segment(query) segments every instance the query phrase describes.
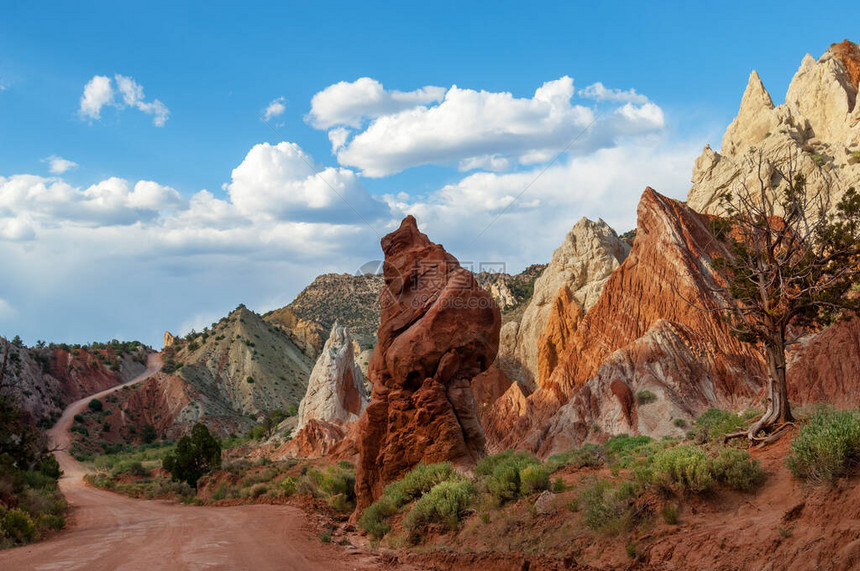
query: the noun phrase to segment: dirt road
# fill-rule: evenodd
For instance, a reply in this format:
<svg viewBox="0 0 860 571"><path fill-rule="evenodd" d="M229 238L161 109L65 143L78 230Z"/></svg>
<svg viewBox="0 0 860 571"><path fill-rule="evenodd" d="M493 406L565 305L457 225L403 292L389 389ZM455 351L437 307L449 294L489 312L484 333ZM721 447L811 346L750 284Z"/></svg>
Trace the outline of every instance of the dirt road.
<svg viewBox="0 0 860 571"><path fill-rule="evenodd" d="M380 568L380 562L370 555L359 553L352 554L342 547L322 543L308 523L304 511L288 506L255 505L228 507L185 506L163 501L136 500L85 485L82 479L87 470L67 452L70 441L69 429L74 415L81 411L91 399L104 396L122 387L141 382L161 369L159 355L152 355L145 372L128 383L104 391L71 404L48 434L53 444L64 449L55 453L64 472L59 484L72 509L67 529L44 542L0 552L0 569L5 570L154 570L158 569L303 570L359 570Z"/></svg>

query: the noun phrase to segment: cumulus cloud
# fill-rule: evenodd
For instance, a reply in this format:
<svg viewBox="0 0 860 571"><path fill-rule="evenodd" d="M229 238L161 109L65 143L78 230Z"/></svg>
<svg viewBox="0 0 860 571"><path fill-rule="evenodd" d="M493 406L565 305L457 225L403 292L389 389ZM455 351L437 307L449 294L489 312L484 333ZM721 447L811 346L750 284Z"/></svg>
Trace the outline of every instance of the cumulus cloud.
<svg viewBox="0 0 860 571"><path fill-rule="evenodd" d="M130 77L117 74L113 77L116 84L116 90L110 77L96 75L87 83L80 101L79 113L81 117L96 120L100 119L102 109L106 106L112 106L118 109L134 108L153 116L153 125L160 127L164 126L169 116L169 110L166 105L157 99L146 102L143 87Z"/></svg>
<svg viewBox="0 0 860 571"><path fill-rule="evenodd" d="M647 144L629 143L599 150L592 155L568 157L546 169L535 167L512 173L476 172L425 196L416 198L405 194L387 196L390 207L398 216L409 214L416 215L422 230L441 243L462 260L505 263L509 270L518 271L529 264L548 261L552 252L577 220L584 216L594 219L602 218L620 233L635 227L637 205L644 188L649 185L664 194L683 199L689 187L690 166L700 150L700 142L668 145L657 140Z"/></svg>
<svg viewBox="0 0 860 571"><path fill-rule="evenodd" d="M531 98L518 98L507 92L492 92L450 87L438 104L429 106L403 103L404 110L396 111L382 106L372 114L358 113L347 96L357 89L355 84L337 84L313 96L329 103L326 114L313 109L320 102L312 103L312 124L320 128L337 125L340 130L329 133L333 148L341 165L358 168L365 177L384 177L422 164L455 165L462 170L482 169L505 170L514 166L546 162L566 148L571 154L583 154L615 145L624 138L660 132L665 127L662 111L657 105L629 94L627 100L604 98L612 107L605 110L571 103L575 93L573 79L565 77L544 83ZM376 117L365 129L351 137L347 127L356 128L361 117ZM378 85L370 93L387 93ZM373 100L369 97L357 97L358 102Z"/></svg>
<svg viewBox="0 0 860 571"><path fill-rule="evenodd" d="M264 120L269 121L277 117L281 116L286 110L285 99L284 97L280 97L269 103L264 112Z"/></svg>
<svg viewBox="0 0 860 571"><path fill-rule="evenodd" d="M78 164L70 160L65 159L56 155L52 155L42 160L42 162L48 163L50 173L55 174L62 174L79 166Z"/></svg>
<svg viewBox="0 0 860 571"><path fill-rule="evenodd" d="M141 181L131 187L127 180L114 177L103 180L86 188L75 187L58 178L47 178L34 175L14 175L8 178L0 177L0 221L4 217L15 222L7 222L5 231L0 230L0 236L14 240L32 239L35 234L34 226L53 227L67 223L89 226L101 226L124 225L156 218L159 212L180 206L183 202L177 190L149 181Z"/></svg>
<svg viewBox="0 0 860 571"><path fill-rule="evenodd" d="M334 221L355 220L358 214L363 218L375 219L388 214L385 204L372 198L360 182L355 172L349 169L328 167L323 169L315 165L312 158L294 143L282 142L277 145L266 143L256 145L250 150L241 164L232 171L232 181L226 186L232 202L241 214L254 218L269 218L308 221Z"/></svg>
<svg viewBox="0 0 860 571"><path fill-rule="evenodd" d="M605 87L602 82L597 82L579 91L578 95L582 97L602 101L628 102L638 104L644 104L649 102L649 98L641 94L637 93L635 89L622 90Z"/></svg>
<svg viewBox="0 0 860 571"><path fill-rule="evenodd" d="M363 121L409 109L417 106L441 101L446 91L444 87L428 86L409 92L386 90L380 82L368 77L363 77L353 82L339 82L328 87L314 95L311 102L311 110L306 119L313 126L320 129L325 129L338 125L344 125L356 128L360 127Z"/></svg>
<svg viewBox="0 0 860 571"><path fill-rule="evenodd" d="M79 113L82 117L96 120L100 119L102 108L113 101L113 89L110 78L104 76L96 75L86 84L80 102Z"/></svg>

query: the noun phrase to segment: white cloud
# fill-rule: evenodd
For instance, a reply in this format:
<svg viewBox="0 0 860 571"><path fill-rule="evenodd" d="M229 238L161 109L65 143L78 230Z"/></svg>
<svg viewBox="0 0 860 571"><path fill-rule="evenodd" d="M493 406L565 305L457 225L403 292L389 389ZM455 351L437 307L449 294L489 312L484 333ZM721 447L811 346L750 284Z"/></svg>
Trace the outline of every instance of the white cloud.
<svg viewBox="0 0 860 571"><path fill-rule="evenodd" d="M5 231L0 231L0 236L13 240L32 239L39 228L52 228L66 224L93 226L125 225L156 218L160 211L175 208L183 203L177 190L148 181L140 181L133 188L123 179L112 177L85 188L74 187L59 178L48 178L31 175L14 175L8 178L0 177L0 221L5 217L16 222L7 222Z"/></svg>
<svg viewBox="0 0 860 571"><path fill-rule="evenodd" d="M644 104L649 102L649 98L641 94L637 93L635 89L623 90L608 88L604 86L601 82L597 82L577 92L579 96L600 101L626 102L640 104Z"/></svg>
<svg viewBox="0 0 860 571"><path fill-rule="evenodd" d="M274 118L281 116L286 110L285 99L284 97L280 97L269 103L264 112L264 120L269 121Z"/></svg>
<svg viewBox="0 0 860 571"><path fill-rule="evenodd" d="M137 83L133 78L116 74L115 79L119 93L122 94L124 106L136 108L143 112L154 116L153 121L154 125L159 127L164 126L169 115L169 110L162 102L156 99L151 102L145 102L143 87Z"/></svg>
<svg viewBox="0 0 860 571"><path fill-rule="evenodd" d="M56 155L52 155L42 160L42 162L47 162L49 165L49 172L53 174L62 174L79 166L78 164L70 160L65 159Z"/></svg>
<svg viewBox="0 0 860 571"><path fill-rule="evenodd" d="M368 77L363 77L353 82L341 82L334 84L315 94L311 102L311 110L306 120L316 128L325 129L338 125L359 128L364 120L395 113L421 105L441 101L446 91L444 87L428 86L409 92L386 90L380 82Z"/></svg>
<svg viewBox="0 0 860 571"><path fill-rule="evenodd" d="M628 101L622 106L617 106L618 100L609 101L616 105L609 109L599 109L573 104L574 88L573 80L567 76L545 83L536 90L532 98L517 98L507 92L491 92L451 87L439 104L429 106L413 105L399 111L376 111L376 117L367 128L350 139L341 130L329 135L341 165L356 167L367 177L384 177L422 164L455 165L462 170L476 169L505 170L517 164L528 165L547 161L566 148L573 154L583 154L618 144L623 138L660 132L664 127L662 110L653 103ZM340 105L332 104L328 113L315 113L312 106L313 125L320 127L338 124L356 127L358 118L366 116L353 110L346 95L356 88L353 84L336 84L314 96L314 101L326 94L325 101L336 100Z"/></svg>
<svg viewBox="0 0 860 571"><path fill-rule="evenodd" d="M134 108L153 116L153 125L160 127L164 126L170 113L166 105L156 98L150 102L145 101L144 88L132 78L117 73L114 77L117 86L115 91L110 77L96 75L86 84L80 103L79 113L82 118L100 119L102 109L109 105L118 109L129 108Z"/></svg>
<svg viewBox="0 0 860 571"><path fill-rule="evenodd" d="M505 262L509 271L518 271L529 264L548 261L552 252L577 220L584 216L594 219L602 218L620 233L635 227L637 205L644 188L650 185L659 192L683 199L689 187L690 166L700 150L700 141L669 146L655 139L646 143L637 142L599 150L592 155L564 158L541 174L542 166L515 173L475 173L421 198L415 198L405 194L386 197L397 216L412 214L418 219L421 229L435 241L443 243L458 259L478 262Z"/></svg>
<svg viewBox="0 0 860 571"><path fill-rule="evenodd" d="M80 101L79 113L81 117L98 120L100 117L101 109L112 102L113 98L113 90L110 78L104 76L96 75L87 83Z"/></svg>
<svg viewBox="0 0 860 571"><path fill-rule="evenodd" d="M354 171L342 168L320 168L313 164L313 159L294 143L282 142L276 146L265 143L256 145L250 150L241 164L232 171L232 181L227 187L231 200L239 212L251 218L268 218L313 221L327 220L331 221L356 220L358 211L365 218L374 219L387 214L387 209L384 204L372 198L360 182Z"/></svg>

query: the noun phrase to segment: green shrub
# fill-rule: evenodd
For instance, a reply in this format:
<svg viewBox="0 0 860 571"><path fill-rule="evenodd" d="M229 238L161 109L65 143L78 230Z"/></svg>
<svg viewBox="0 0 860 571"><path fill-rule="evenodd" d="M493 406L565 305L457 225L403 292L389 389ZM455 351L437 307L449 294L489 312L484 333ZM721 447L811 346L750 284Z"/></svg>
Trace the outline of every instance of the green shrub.
<svg viewBox="0 0 860 571"><path fill-rule="evenodd" d="M390 499L397 509L428 492L436 485L445 481L463 479L456 471L450 461L436 464L419 464L402 478L386 487L384 495Z"/></svg>
<svg viewBox="0 0 860 571"><path fill-rule="evenodd" d="M682 445L664 450L655 455L653 462L654 477L657 484L665 488L683 492L701 493L712 488L714 482L711 474L708 457L703 449L692 445Z"/></svg>
<svg viewBox="0 0 860 571"><path fill-rule="evenodd" d="M597 479L584 489L580 497L580 502L585 505L584 519L587 526L593 530L611 535L627 530L631 526L633 519L630 508L632 488L626 487L617 490L608 480Z"/></svg>
<svg viewBox="0 0 860 571"><path fill-rule="evenodd" d="M622 468L629 467L634 461L636 456L645 454L654 443L653 439L645 435L631 436L624 434L611 437L603 446L606 462L611 465L617 465Z"/></svg>
<svg viewBox="0 0 860 571"><path fill-rule="evenodd" d="M483 476L483 483L488 493L500 504L516 499L521 495L528 492L521 489L521 474L527 467L540 464L539 460L529 453L520 451L506 451L499 454L483 458L476 466L475 473L479 476Z"/></svg>
<svg viewBox="0 0 860 571"><path fill-rule="evenodd" d="M724 435L742 430L750 419L758 414L757 411L749 410L739 415L729 411L713 408L708 410L696 419L696 425L688 435L690 439L699 444L704 444L710 442L721 441Z"/></svg>
<svg viewBox="0 0 860 571"><path fill-rule="evenodd" d="M392 516L403 506L429 492L435 486L444 482L458 482L464 479L453 467L450 462L428 465L421 463L399 480L390 484L385 488L382 498L364 510L357 525L376 539L380 539L392 529L386 520Z"/></svg>
<svg viewBox="0 0 860 571"><path fill-rule="evenodd" d="M664 521L668 524L673 525L677 525L679 521L679 516L678 509L676 505L672 503L667 503L663 508L661 512L662 517Z"/></svg>
<svg viewBox="0 0 860 571"><path fill-rule="evenodd" d="M673 425L679 428L684 428L687 426L687 422L682 418L675 418L673 421Z"/></svg>
<svg viewBox="0 0 860 571"><path fill-rule="evenodd" d="M812 416L792 442L786 464L794 476L812 483L831 481L852 471L860 459L860 411L844 411L822 410Z"/></svg>
<svg viewBox="0 0 860 571"><path fill-rule="evenodd" d="M358 522L358 526L369 534L375 539L380 539L392 529L386 520L396 513L397 509L389 497L384 496L364 510Z"/></svg>
<svg viewBox="0 0 860 571"><path fill-rule="evenodd" d="M76 414L73 418L74 421L80 423L84 423L85 421L84 417L80 414Z"/></svg>
<svg viewBox="0 0 860 571"><path fill-rule="evenodd" d="M636 393L636 401L639 406L651 403L657 400L656 394L652 392L647 390L643 390Z"/></svg>
<svg viewBox="0 0 860 571"><path fill-rule="evenodd" d="M545 490L549 488L549 473L545 467L541 465L534 464L524 467L520 472L521 495L528 495Z"/></svg>
<svg viewBox="0 0 860 571"><path fill-rule="evenodd" d="M413 534L418 530L431 523L442 523L452 530L458 529L459 521L459 515L468 505L475 490L471 482L464 480L459 482L447 481L436 485L416 502L404 521L405 528Z"/></svg>
<svg viewBox="0 0 860 571"><path fill-rule="evenodd" d="M765 474L758 460L750 460L749 452L735 448L726 448L721 450L719 456L711 461L712 472L715 479L722 484L733 489L743 491L751 491L757 488L764 482Z"/></svg>
<svg viewBox="0 0 860 571"><path fill-rule="evenodd" d="M38 538L36 526L29 515L21 509L16 508L7 511L2 518L2 526L3 534L8 538L19 543L27 543L33 541Z"/></svg>
<svg viewBox="0 0 860 571"><path fill-rule="evenodd" d="M551 455L547 460L547 465L553 472L565 466L570 466L575 468L592 467L600 466L603 462L602 448L598 446L590 443L584 445L580 448L557 454Z"/></svg>
<svg viewBox="0 0 860 571"><path fill-rule="evenodd" d="M355 506L355 472L351 466L347 469L337 466L331 466L324 472L313 470L308 470L297 483L297 491L301 493L307 493L324 500L329 506L337 511L343 512L352 511Z"/></svg>
<svg viewBox="0 0 860 571"><path fill-rule="evenodd" d="M94 412L99 412L103 410L103 402L98 399L92 399L88 404L89 409Z"/></svg>

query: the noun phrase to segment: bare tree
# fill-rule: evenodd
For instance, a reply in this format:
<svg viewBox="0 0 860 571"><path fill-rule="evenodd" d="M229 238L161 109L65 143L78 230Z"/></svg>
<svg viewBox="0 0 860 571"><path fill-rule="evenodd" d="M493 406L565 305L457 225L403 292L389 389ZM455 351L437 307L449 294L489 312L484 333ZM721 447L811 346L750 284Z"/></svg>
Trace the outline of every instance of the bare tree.
<svg viewBox="0 0 860 571"><path fill-rule="evenodd" d="M831 186L825 177L825 183L811 190L803 174L796 172L797 158L789 157L784 170L771 166L760 154L749 156L758 174L758 188L750 188L745 184L720 198L726 216L712 220L711 227L716 237L726 245L726 256L713 260L713 266L724 282L721 292L729 294L737 303L708 309L720 314L737 337L759 347L765 359L767 370L767 410L746 432L727 435L726 439L742 436L759 442L778 438L782 430L793 421L786 382L786 350L796 335L812 326L826 325L841 317L848 317L860 307L860 300L855 285L860 277L860 197L853 188L848 189L837 204L832 204Z"/></svg>

